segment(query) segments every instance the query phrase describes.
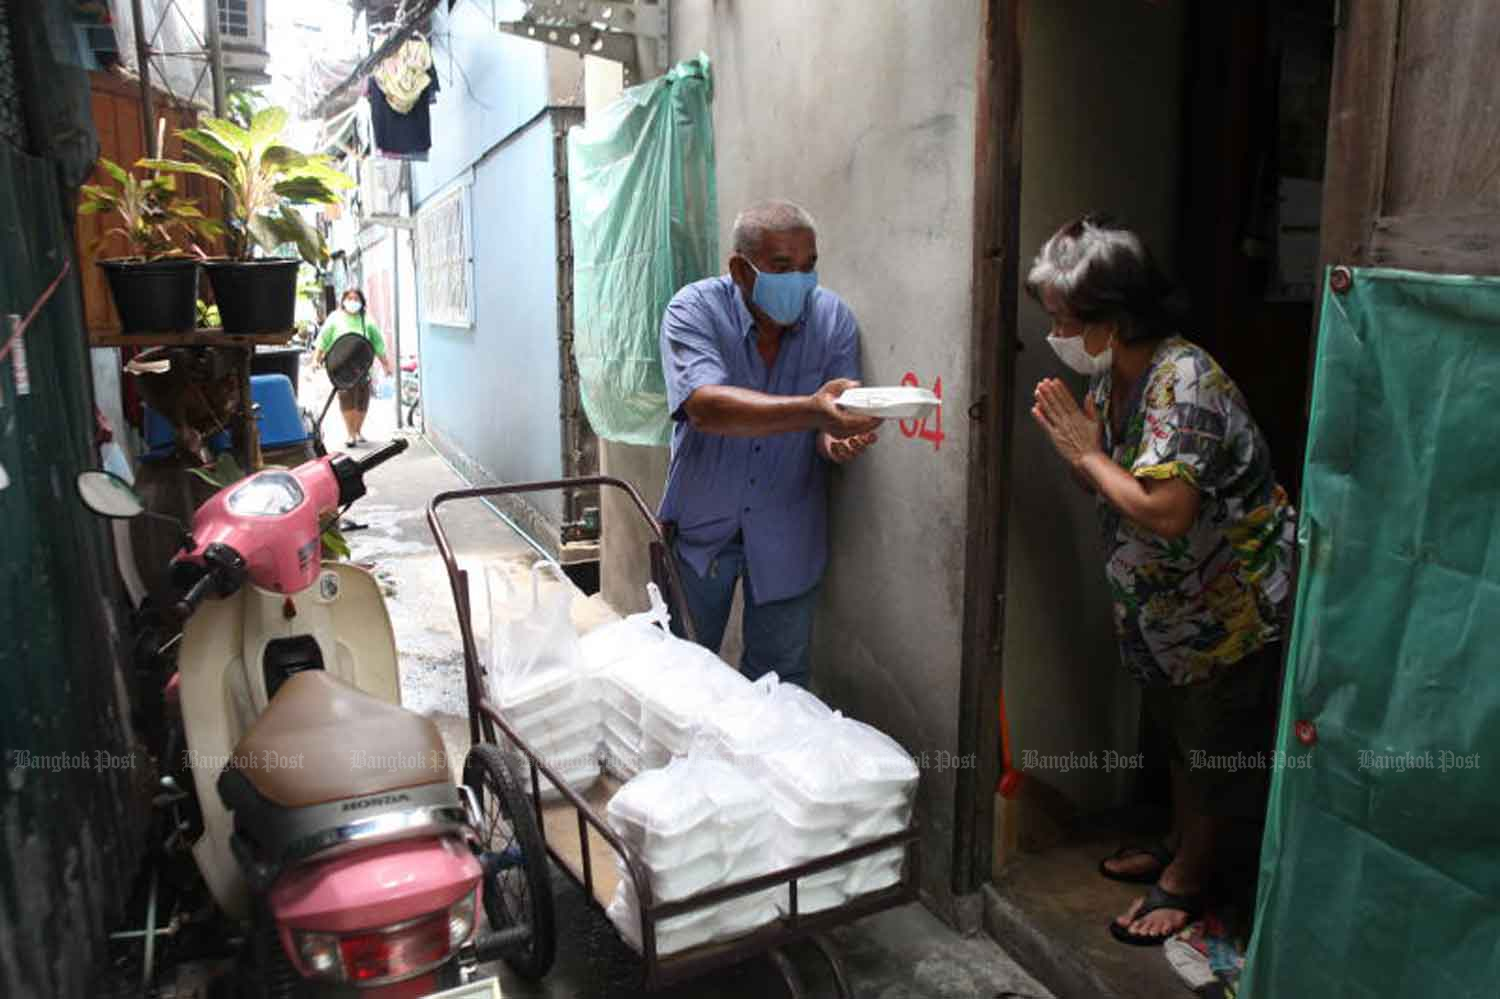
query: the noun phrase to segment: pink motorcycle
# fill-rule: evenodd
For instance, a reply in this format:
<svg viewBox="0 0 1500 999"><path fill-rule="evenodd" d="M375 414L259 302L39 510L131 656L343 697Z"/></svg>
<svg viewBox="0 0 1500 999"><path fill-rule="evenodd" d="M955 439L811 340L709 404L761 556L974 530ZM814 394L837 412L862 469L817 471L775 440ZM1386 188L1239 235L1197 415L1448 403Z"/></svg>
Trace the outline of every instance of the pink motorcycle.
<svg viewBox="0 0 1500 999"><path fill-rule="evenodd" d="M181 630L175 686L192 779L181 793L196 800L192 857L219 909L248 928L235 983L255 996L346 994L417 997L457 985L473 965L502 957L527 978L544 975L553 955L550 890L545 851L532 811L502 757L491 747L478 747L465 758L462 784L455 783L442 737L432 720L400 707L396 646L382 591L372 576L354 564L323 560L320 538L324 522L365 494L365 474L407 448L398 440L360 460L335 453L291 469L269 468L216 492L199 510L172 566ZM79 496L94 512L117 519L143 515L145 505L124 480L104 472L85 472L78 480Z"/></svg>

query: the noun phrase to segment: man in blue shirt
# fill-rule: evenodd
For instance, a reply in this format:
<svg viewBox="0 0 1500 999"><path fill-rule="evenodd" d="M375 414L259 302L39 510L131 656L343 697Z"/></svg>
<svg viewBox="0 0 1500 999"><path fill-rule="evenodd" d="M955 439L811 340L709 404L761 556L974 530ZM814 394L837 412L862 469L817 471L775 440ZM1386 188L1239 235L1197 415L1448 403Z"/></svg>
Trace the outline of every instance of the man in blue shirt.
<svg viewBox="0 0 1500 999"><path fill-rule="evenodd" d="M675 527L675 553L700 644L719 649L738 580L744 579L744 656L740 668L752 680L773 669L784 681L806 685L815 594L827 562L826 465L850 461L875 442L879 421L853 415L835 404L841 393L859 384L859 329L851 311L833 292L817 287L815 225L806 211L788 201L769 201L749 207L736 218L728 274L699 281L680 290L668 306L661 327L661 354L674 426L670 471L659 517Z"/></svg>

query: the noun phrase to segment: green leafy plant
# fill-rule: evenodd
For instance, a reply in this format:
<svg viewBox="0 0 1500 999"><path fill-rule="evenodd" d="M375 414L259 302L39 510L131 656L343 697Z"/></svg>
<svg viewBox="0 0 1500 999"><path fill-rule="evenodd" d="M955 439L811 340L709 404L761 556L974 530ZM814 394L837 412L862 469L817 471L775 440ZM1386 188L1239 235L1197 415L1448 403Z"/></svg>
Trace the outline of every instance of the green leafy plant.
<svg viewBox="0 0 1500 999"><path fill-rule="evenodd" d="M226 95L226 117L242 128L249 129L256 113L270 106L269 100L257 90L241 88L230 88Z"/></svg>
<svg viewBox="0 0 1500 999"><path fill-rule="evenodd" d="M353 187L353 180L333 166L329 156L307 155L279 142L289 117L283 108L269 107L255 112L248 129L226 119L206 118L197 127L178 131L191 160L147 160L142 162L155 169L193 174L210 178L223 186L229 197L229 240L231 257L249 260L257 245L268 254L287 243L295 244L303 259L318 267L328 262L328 252L322 233L297 210L298 205L338 203L339 191Z"/></svg>
<svg viewBox="0 0 1500 999"><path fill-rule="evenodd" d="M245 474L238 462L232 454L225 452L218 455L213 466L189 469L193 474L217 491L244 478ZM342 560L349 558L351 550L346 539L339 529L339 520L336 514L322 529L321 542L324 552L333 558Z"/></svg>
<svg viewBox="0 0 1500 999"><path fill-rule="evenodd" d="M138 176L106 158L101 158L100 165L116 183L116 187L88 184L82 186L82 201L78 210L81 215L117 213L122 223L105 231L91 247L92 253L113 237L124 239L130 255L147 261L186 254L178 241L183 238L201 255L202 251L191 239L195 236L210 238L225 231L220 223L203 215L195 200L177 194L175 177L158 171L149 176ZM144 160L136 164L137 168L149 165Z"/></svg>
<svg viewBox="0 0 1500 999"><path fill-rule="evenodd" d="M196 301L197 326L201 328L216 328L222 325L220 314L217 304L208 304L201 298Z"/></svg>

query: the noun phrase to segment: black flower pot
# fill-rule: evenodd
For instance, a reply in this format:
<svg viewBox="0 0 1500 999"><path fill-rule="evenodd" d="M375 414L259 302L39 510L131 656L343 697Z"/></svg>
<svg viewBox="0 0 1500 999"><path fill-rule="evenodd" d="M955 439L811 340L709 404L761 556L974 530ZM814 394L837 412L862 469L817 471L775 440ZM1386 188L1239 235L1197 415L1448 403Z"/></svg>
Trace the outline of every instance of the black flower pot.
<svg viewBox="0 0 1500 999"><path fill-rule="evenodd" d="M297 259L270 259L247 261L216 260L204 262L214 294L224 332L230 334L256 334L289 331L294 325L297 276L301 261Z"/></svg>
<svg viewBox="0 0 1500 999"><path fill-rule="evenodd" d="M198 286L198 262L190 259L170 259L151 261L117 259L97 261L106 274L114 303L121 319L123 334L136 334L192 332L196 324L196 305Z"/></svg>

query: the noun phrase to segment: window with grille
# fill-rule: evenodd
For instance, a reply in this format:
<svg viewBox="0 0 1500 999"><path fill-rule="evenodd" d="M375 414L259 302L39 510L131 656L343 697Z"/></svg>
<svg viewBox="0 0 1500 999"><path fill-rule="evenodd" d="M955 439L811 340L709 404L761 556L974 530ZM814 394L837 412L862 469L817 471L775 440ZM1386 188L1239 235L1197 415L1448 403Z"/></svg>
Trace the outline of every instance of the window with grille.
<svg viewBox="0 0 1500 999"><path fill-rule="evenodd" d="M252 0L218 0L218 8L221 34L238 39L248 39L253 37L252 24Z"/></svg>
<svg viewBox="0 0 1500 999"><path fill-rule="evenodd" d="M417 260L421 310L426 321L440 325L466 327L472 324L469 278L470 264L469 251L470 243L467 186L459 186L423 208L417 219Z"/></svg>

